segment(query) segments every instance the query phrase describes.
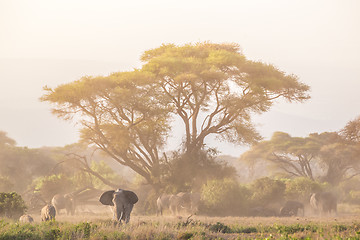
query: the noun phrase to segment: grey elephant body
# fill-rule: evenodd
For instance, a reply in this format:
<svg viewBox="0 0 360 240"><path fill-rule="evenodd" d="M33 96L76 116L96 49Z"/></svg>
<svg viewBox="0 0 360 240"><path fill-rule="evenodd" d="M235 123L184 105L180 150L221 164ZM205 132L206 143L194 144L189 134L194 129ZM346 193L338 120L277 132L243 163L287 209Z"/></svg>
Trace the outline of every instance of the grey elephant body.
<svg viewBox="0 0 360 240"><path fill-rule="evenodd" d="M55 208L57 213L59 214L61 209L66 209L67 214L70 215L68 214L74 215L75 213L75 207L76 209L75 200L73 194L63 194L65 195L60 194L56 194L52 199L51 203Z"/></svg>
<svg viewBox="0 0 360 240"><path fill-rule="evenodd" d="M337 213L337 201L336 196L329 192L323 192L321 193L313 193L310 198L310 204L315 213L319 213L320 215L325 214L331 214L333 211L336 215Z"/></svg>
<svg viewBox="0 0 360 240"><path fill-rule="evenodd" d="M19 222L24 223L31 223L35 221L33 219L30 215L26 214L24 215L23 215L19 218Z"/></svg>
<svg viewBox="0 0 360 240"><path fill-rule="evenodd" d="M302 216L304 216L304 204L301 203L297 201L287 201L284 205L280 210L280 216L297 216L299 211L300 209L302 213Z"/></svg>
<svg viewBox="0 0 360 240"><path fill-rule="evenodd" d="M156 212L163 214L163 210L165 209L169 209L172 215L174 215L178 214L183 210L184 210L192 214L197 212L198 211L198 207L200 200L200 194L198 193L180 192L179 193L175 195L171 194L163 194L157 199L157 203L158 211Z"/></svg>
<svg viewBox="0 0 360 240"><path fill-rule="evenodd" d="M41 211L41 220L44 221L49 221L55 219L56 213L55 207L53 205L49 204L48 204L42 208Z"/></svg>
<svg viewBox="0 0 360 240"><path fill-rule="evenodd" d="M176 195L176 196L180 198L179 201L178 209L182 209L188 212L188 213L195 214L198 210L198 208L201 196L200 193L181 192Z"/></svg>
<svg viewBox="0 0 360 240"><path fill-rule="evenodd" d="M102 204L112 206L114 220L121 222L121 221L125 221L127 224L130 220L130 215L134 205L138 200L137 196L134 192L126 190L118 189L117 190L113 190L104 192L101 196L99 200Z"/></svg>
<svg viewBox="0 0 360 240"><path fill-rule="evenodd" d="M166 209L170 209L170 198L175 195L171 194L161 194L163 195L159 196L156 203L157 203L157 215L163 215L163 211Z"/></svg>

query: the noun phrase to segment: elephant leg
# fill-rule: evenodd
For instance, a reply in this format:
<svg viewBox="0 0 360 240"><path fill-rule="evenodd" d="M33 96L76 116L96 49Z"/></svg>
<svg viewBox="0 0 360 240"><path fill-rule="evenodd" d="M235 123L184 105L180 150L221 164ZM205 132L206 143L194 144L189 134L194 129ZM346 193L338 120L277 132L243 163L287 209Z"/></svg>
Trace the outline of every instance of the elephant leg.
<svg viewBox="0 0 360 240"><path fill-rule="evenodd" d="M116 206L112 207L113 215L113 220L117 221L118 220L117 217L117 212L115 211L117 211L115 207Z"/></svg>
<svg viewBox="0 0 360 240"><path fill-rule="evenodd" d="M125 207L124 211L125 219L125 223L128 223L130 220L130 215L133 208L133 204L129 204Z"/></svg>

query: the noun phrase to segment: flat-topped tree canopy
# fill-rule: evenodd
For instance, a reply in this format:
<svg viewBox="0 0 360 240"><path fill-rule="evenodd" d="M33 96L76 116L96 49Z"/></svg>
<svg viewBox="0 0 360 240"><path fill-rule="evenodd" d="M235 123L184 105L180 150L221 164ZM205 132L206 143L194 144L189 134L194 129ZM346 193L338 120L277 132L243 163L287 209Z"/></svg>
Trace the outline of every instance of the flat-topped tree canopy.
<svg viewBox="0 0 360 240"><path fill-rule="evenodd" d="M216 134L222 138L235 143L246 143L251 144L261 139L251 122L251 114L265 112L269 110L275 99L282 98L291 102L296 101L300 102L309 98L308 92L309 86L300 82L295 75L289 75L270 64L248 60L241 52L239 45L233 43L225 44L218 44L207 42L177 46L173 44L167 44L145 52L141 58L144 63L142 70L150 72L154 75L155 84L159 86L171 104L175 114L181 118L185 125L186 138L185 143L185 151L189 153L196 152L203 146L205 137L211 134Z"/></svg>
<svg viewBox="0 0 360 240"><path fill-rule="evenodd" d="M179 46L168 44L145 52L141 58L144 63L142 68L127 72L119 72L104 76L91 77L87 76L71 83L60 85L54 89L44 88L47 92L40 100L53 103L53 113L62 118L74 119L84 127L81 135L82 139L95 144L121 164L128 166L145 178L151 184L159 182L162 172L161 151L171 130L170 126L174 117L181 117L185 127L184 154L196 161L199 152L204 148L204 141L207 136L214 134L231 142L252 144L261 138L253 126L251 120L251 114L268 111L275 99L283 98L289 101L302 101L308 99L308 86L300 82L296 76L288 75L269 64L248 60L241 52L238 44L217 44L204 42Z"/></svg>

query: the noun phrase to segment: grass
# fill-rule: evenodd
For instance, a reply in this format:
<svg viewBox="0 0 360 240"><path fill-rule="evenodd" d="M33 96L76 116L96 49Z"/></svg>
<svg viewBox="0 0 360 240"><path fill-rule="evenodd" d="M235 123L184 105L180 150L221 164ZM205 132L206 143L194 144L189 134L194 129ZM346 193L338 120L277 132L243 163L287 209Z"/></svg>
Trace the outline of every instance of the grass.
<svg viewBox="0 0 360 240"><path fill-rule="evenodd" d="M107 216L100 216L87 216L87 221L83 221L81 216L70 217L64 216L59 216L56 221L48 222L44 223L37 220L31 224L21 224L18 222L7 219L0 219L0 240L22 240L26 239L30 240L47 239L45 240L60 239L88 239L105 240L116 239L120 240L137 239L153 239L157 240L178 239L266 239L360 239L360 222L358 216L345 216L334 218L278 218L272 217L268 218L234 217L228 217L222 218L198 216L192 217L188 219L168 216L163 217L149 216L134 216L129 224L118 224L114 222Z"/></svg>

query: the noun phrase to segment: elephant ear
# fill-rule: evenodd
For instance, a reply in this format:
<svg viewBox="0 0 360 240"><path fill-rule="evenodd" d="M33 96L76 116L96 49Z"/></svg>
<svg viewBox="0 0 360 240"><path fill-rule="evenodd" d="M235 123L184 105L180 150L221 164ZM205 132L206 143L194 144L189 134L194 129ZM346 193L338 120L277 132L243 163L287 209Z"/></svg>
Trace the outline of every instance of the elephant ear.
<svg viewBox="0 0 360 240"><path fill-rule="evenodd" d="M130 203L134 204L138 202L138 198L136 194L134 192L126 190L123 190L124 193L126 197Z"/></svg>
<svg viewBox="0 0 360 240"><path fill-rule="evenodd" d="M113 190L109 191L107 191L103 193L100 197L99 201L104 205L107 205L114 206L113 201L112 203L113 197L113 195L115 191Z"/></svg>

